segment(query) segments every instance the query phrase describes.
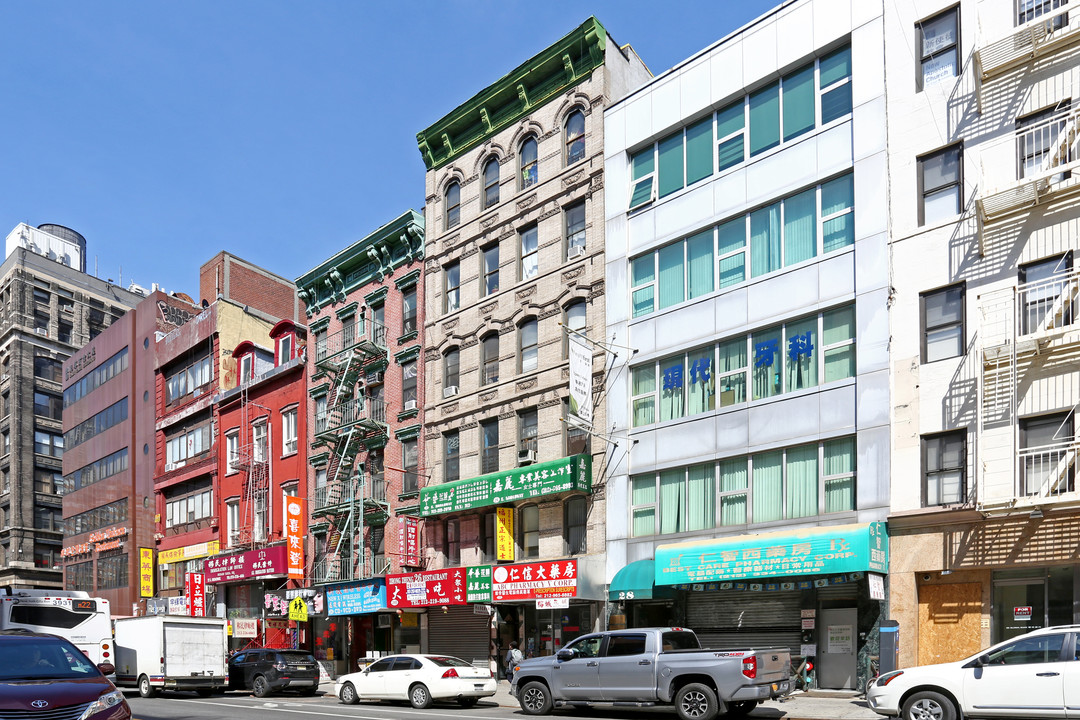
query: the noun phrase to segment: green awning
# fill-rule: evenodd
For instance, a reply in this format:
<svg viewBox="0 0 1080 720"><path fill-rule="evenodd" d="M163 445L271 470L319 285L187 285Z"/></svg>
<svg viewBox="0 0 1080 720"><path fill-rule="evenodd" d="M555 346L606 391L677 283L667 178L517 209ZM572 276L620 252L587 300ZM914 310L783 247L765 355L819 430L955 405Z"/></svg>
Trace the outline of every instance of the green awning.
<svg viewBox="0 0 1080 720"><path fill-rule="evenodd" d="M656 598L674 596L670 588L663 587L658 590L654 589L654 581L655 571L653 558L632 562L618 571L609 586L609 601L619 601Z"/></svg>

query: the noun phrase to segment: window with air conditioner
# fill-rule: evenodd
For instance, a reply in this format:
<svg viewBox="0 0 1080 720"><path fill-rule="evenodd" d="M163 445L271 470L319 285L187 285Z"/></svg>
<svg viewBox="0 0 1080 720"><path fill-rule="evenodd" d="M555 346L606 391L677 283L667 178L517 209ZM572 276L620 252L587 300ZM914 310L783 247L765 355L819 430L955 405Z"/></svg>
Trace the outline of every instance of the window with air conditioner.
<svg viewBox="0 0 1080 720"><path fill-rule="evenodd" d="M521 412L518 417L518 465L524 465L536 462L538 445L538 412L535 407Z"/></svg>
<svg viewBox="0 0 1080 720"><path fill-rule="evenodd" d="M564 211L565 232L568 260L585 255L586 240L585 201L568 206Z"/></svg>
<svg viewBox="0 0 1080 720"><path fill-rule="evenodd" d="M402 396L403 406L406 411L415 410L417 407L417 361L410 361L402 364Z"/></svg>

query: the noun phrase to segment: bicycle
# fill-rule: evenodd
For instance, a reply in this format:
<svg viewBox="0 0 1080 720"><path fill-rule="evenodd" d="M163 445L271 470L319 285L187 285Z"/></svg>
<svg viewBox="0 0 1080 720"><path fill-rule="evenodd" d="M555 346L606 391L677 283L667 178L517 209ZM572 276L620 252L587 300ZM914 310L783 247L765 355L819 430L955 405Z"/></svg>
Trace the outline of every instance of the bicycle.
<svg viewBox="0 0 1080 720"><path fill-rule="evenodd" d="M862 688L862 697L865 698L871 688L877 680L880 675L879 662L879 656L870 656L868 664L869 666L868 678Z"/></svg>
<svg viewBox="0 0 1080 720"><path fill-rule="evenodd" d="M796 690L808 690L813 682L813 677L814 663L810 657L804 657L799 665L794 672L794 686Z"/></svg>

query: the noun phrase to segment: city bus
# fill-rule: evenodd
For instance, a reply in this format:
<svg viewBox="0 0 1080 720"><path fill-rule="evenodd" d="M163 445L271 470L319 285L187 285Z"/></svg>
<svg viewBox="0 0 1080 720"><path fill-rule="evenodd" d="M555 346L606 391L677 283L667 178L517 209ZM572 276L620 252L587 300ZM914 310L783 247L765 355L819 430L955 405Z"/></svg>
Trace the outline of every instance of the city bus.
<svg viewBox="0 0 1080 720"><path fill-rule="evenodd" d="M0 587L0 630L20 629L56 635L68 639L81 650L96 664L104 662L115 663L113 649L112 626L109 600L91 597L88 593L79 591L45 590L5 587Z"/></svg>

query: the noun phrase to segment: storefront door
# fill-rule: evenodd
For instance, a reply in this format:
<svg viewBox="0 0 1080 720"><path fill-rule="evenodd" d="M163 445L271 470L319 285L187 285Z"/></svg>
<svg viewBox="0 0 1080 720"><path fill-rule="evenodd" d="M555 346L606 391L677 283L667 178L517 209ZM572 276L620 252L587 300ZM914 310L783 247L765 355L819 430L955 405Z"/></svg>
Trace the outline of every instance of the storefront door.
<svg viewBox="0 0 1080 720"><path fill-rule="evenodd" d="M854 689L856 685L857 622L859 613L856 608L821 609L818 620L819 636L817 669L819 687L827 689Z"/></svg>
<svg viewBox="0 0 1080 720"><path fill-rule="evenodd" d="M1077 568L1073 566L1022 570L1002 571L994 574L993 602L992 642L997 643L1037 629L1053 625L1071 624L1077 621L1073 611Z"/></svg>
<svg viewBox="0 0 1080 720"><path fill-rule="evenodd" d="M533 607L525 605L525 627L523 652L526 658L552 655L572 640L591 631L592 625L591 605L572 605L568 608L549 610L537 610Z"/></svg>

